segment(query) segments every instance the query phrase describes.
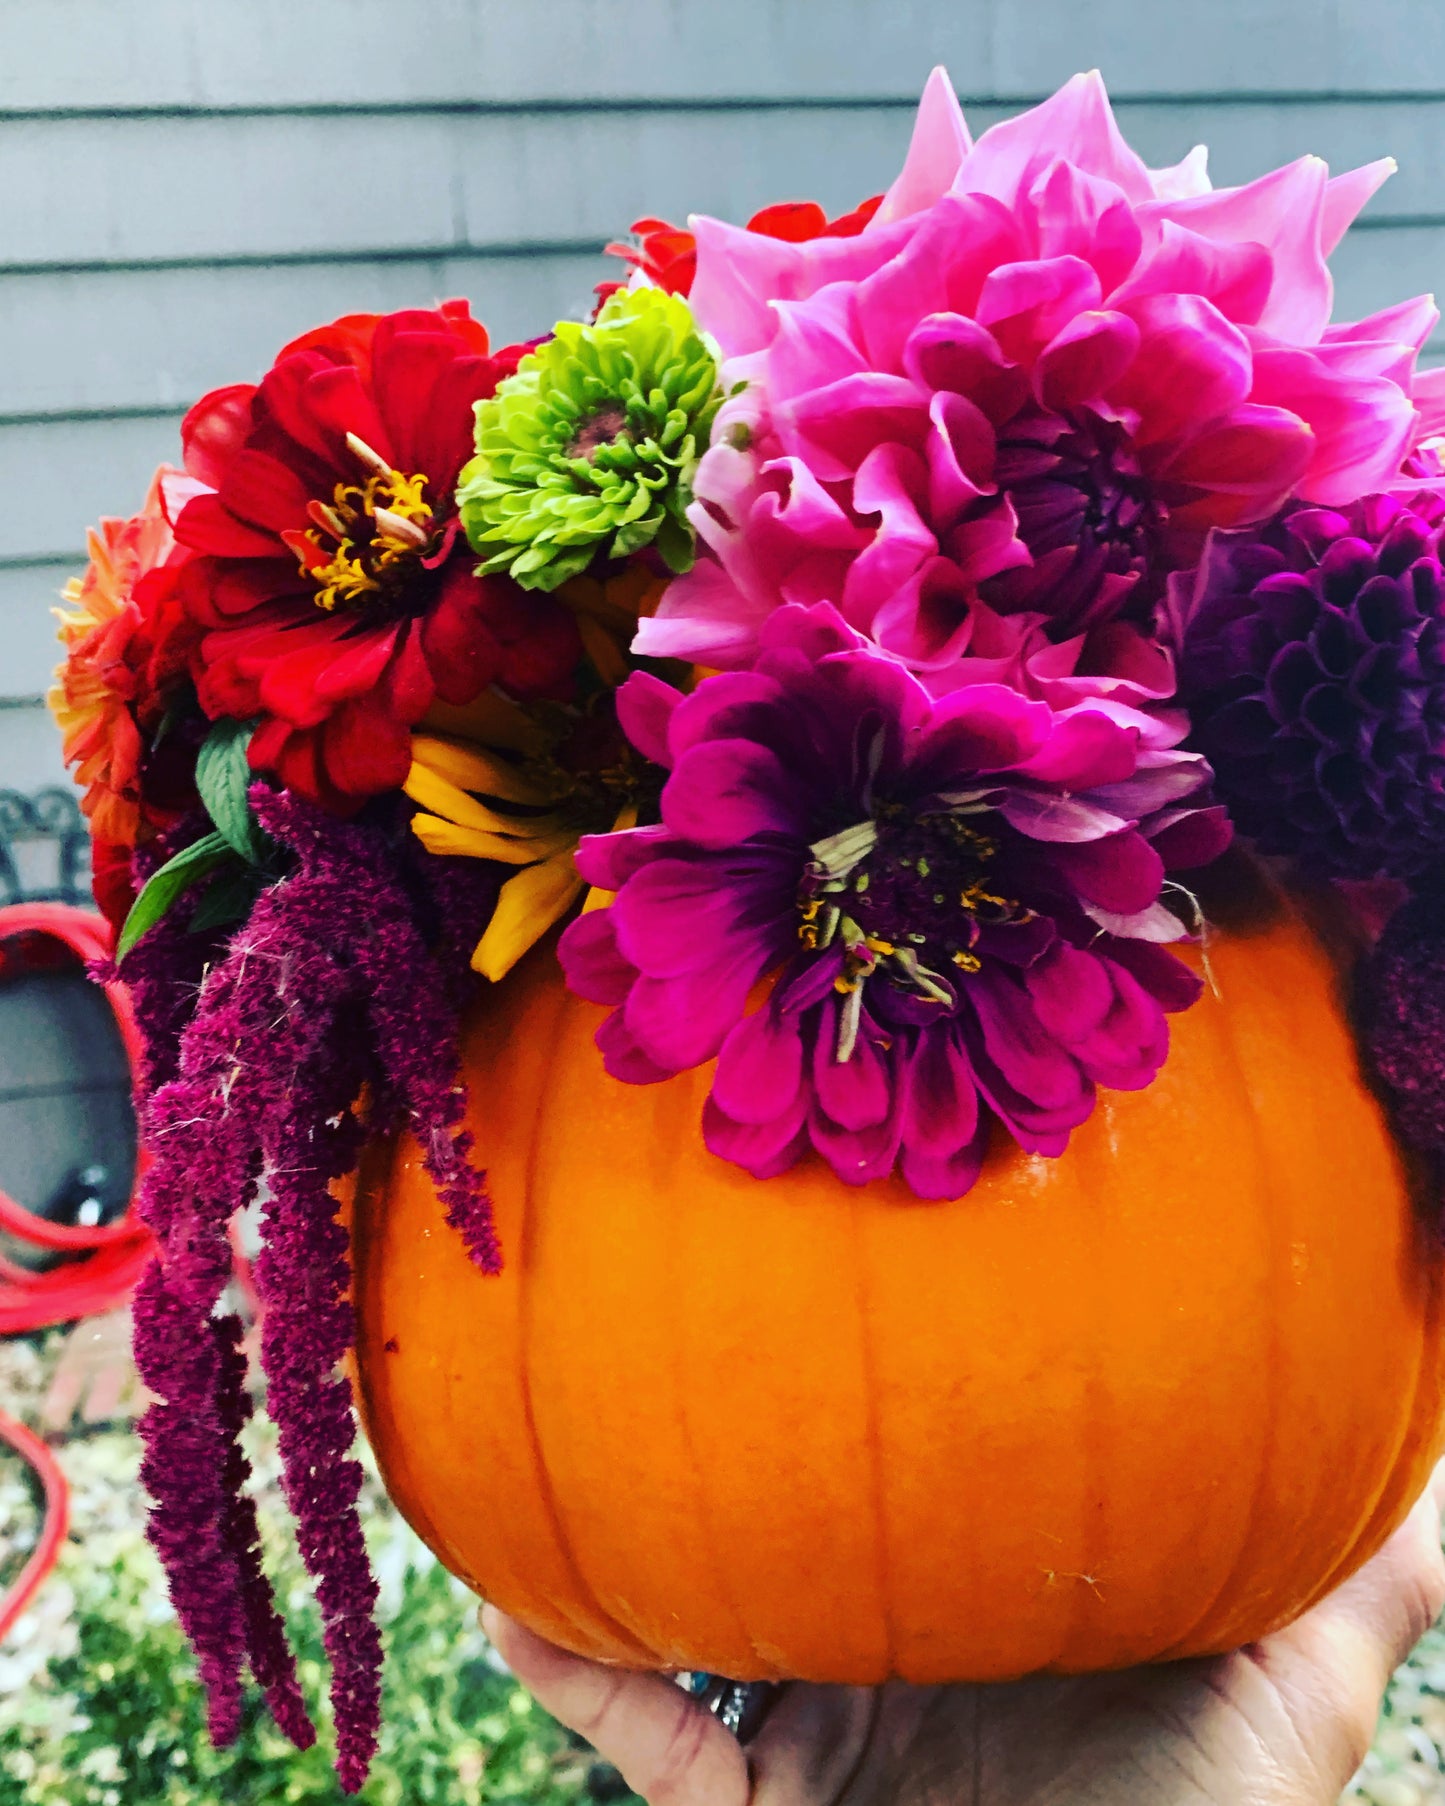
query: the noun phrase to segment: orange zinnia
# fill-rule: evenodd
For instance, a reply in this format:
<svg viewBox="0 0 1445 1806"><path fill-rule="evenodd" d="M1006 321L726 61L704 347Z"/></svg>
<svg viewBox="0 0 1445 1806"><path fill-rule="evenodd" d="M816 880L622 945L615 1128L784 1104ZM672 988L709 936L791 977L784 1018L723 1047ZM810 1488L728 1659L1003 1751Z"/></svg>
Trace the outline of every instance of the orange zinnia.
<svg viewBox="0 0 1445 1806"><path fill-rule="evenodd" d="M98 839L127 849L143 837L143 828L157 825L142 799L142 766L151 736L160 723L177 680L184 675L190 642L196 637L176 599L173 577L188 554L176 547L166 509L167 491L173 510L203 487L164 465L157 472L140 513L128 519L105 519L87 535L90 561L84 575L69 582L62 595L69 608L55 610L66 655L47 700L63 734L63 755L85 793L81 805Z"/></svg>

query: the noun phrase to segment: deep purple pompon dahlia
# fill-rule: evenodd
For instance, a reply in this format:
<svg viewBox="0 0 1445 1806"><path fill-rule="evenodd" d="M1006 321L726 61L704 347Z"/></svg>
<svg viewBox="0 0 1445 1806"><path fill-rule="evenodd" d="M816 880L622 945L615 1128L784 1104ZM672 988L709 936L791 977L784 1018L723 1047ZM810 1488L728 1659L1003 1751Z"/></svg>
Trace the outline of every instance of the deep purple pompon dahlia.
<svg viewBox="0 0 1445 1806"><path fill-rule="evenodd" d="M1290 856L1315 878L1412 878L1445 856L1445 578L1440 557L1445 492L1426 489L1407 497L1373 496L1344 509L1298 508L1262 529L1216 536L1187 594L1174 597L1181 697L1194 720L1193 744L1207 756L1237 828L1267 854Z"/></svg>

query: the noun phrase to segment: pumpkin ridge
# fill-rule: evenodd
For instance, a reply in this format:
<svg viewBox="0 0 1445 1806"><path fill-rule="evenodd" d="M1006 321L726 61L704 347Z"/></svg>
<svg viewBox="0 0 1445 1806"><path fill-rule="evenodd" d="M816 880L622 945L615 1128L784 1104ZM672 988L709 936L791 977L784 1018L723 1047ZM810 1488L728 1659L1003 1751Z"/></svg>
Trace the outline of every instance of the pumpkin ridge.
<svg viewBox="0 0 1445 1806"><path fill-rule="evenodd" d="M1445 1438L1439 1410L1445 1355L1439 1352L1433 1362L1428 1359L1432 1347L1439 1351L1439 1331L1442 1312L1442 1275L1438 1260L1428 1262L1430 1299L1421 1333L1413 1386L1408 1389L1409 1409L1403 1418L1400 1435L1385 1480L1374 1503L1335 1566L1300 1607L1302 1613L1332 1592L1345 1578L1380 1548L1424 1483ZM1421 1406L1428 1374L1431 1379L1431 1408L1422 1415ZM1420 1445L1431 1451L1423 1462L1417 1453ZM1434 1430L1433 1436L1422 1435L1422 1425Z"/></svg>
<svg viewBox="0 0 1445 1806"><path fill-rule="evenodd" d="M1302 1612L1325 1597L1380 1548L1423 1488L1445 1436L1440 1410L1445 1373L1440 1355L1431 1363L1430 1350L1438 1347L1442 1310L1442 1272L1439 1249L1417 1217L1415 1237L1400 1257L1424 1267L1429 1299L1419 1330L1412 1380L1399 1393L1406 1402L1388 1464L1382 1467L1383 1478L1370 1508L1363 1515L1329 1574L1298 1608ZM1359 1083L1373 1096L1380 1097L1367 1071L1337 944L1316 931L1334 973L1338 1006L1353 1049ZM1431 1379L1427 1412L1421 1416L1427 1376ZM1383 1102L1392 1140L1396 1135L1393 1119ZM1420 1460L1420 1447L1432 1451L1428 1459Z"/></svg>
<svg viewBox="0 0 1445 1806"><path fill-rule="evenodd" d="M690 1299L686 1310L682 1306L687 1276L699 1273L697 1264L679 1262L677 1227L681 1211L688 1209L686 1188L677 1182L677 1164L674 1152L666 1179L666 1188L679 1198L679 1211L669 1214L666 1235L667 1267L674 1280L663 1293L671 1303L670 1323L674 1332L663 1339L669 1349L680 1442L687 1455L687 1475L695 1498L694 1511L702 1527L714 1593L734 1622L739 1637L752 1653L760 1674L773 1667L764 1653L760 1650L733 1591L726 1553L726 1538L720 1534L698 1453L689 1403L691 1395L683 1370L684 1326L694 1315ZM683 1267L683 1277L678 1279L678 1266Z"/></svg>
<svg viewBox="0 0 1445 1806"><path fill-rule="evenodd" d="M868 1492L874 1524L874 1541L879 1602L886 1674L891 1677L898 1673L899 1640L891 1600L891 1572L880 1418L882 1389L871 1321L869 1273L863 1242L861 1217L865 1206L858 1187L847 1200L850 1224L850 1247L854 1270L854 1293L859 1321L859 1353L865 1400L864 1420L868 1471Z"/></svg>
<svg viewBox="0 0 1445 1806"><path fill-rule="evenodd" d="M375 1244L372 1236L355 1234L356 1220L377 1209L392 1189L395 1164L401 1144L400 1138L375 1139L367 1145L358 1165L349 1204L343 1203L354 1225L348 1255L351 1295L359 1324L367 1318L365 1298L374 1282ZM393 1488L393 1476L402 1476L400 1487L414 1504L408 1507L413 1529L433 1551L447 1542L425 1505L425 1489L414 1479L407 1441L394 1433L380 1439L385 1449L385 1462L377 1455L389 1493ZM389 1402L379 1412L373 1404L366 1380L369 1365L361 1359L361 1333L349 1361L354 1409L362 1432L375 1450L382 1417L395 1421Z"/></svg>
<svg viewBox="0 0 1445 1806"><path fill-rule="evenodd" d="M530 1352L537 1305L536 1288L522 1284L518 1314L518 1381L524 1423L537 1480L538 1496L567 1571L571 1574L584 1615L589 1612L596 1622L590 1634L613 1638L647 1667L656 1663L646 1644L605 1609L584 1576L564 1522L538 1430L532 1386ZM536 1172L544 1131L546 1088L539 1085L532 1107L523 1172L523 1201L518 1230L518 1244L513 1254L519 1279L526 1271L537 1188ZM555 1061L573 1003L568 993L558 990L547 1034L549 1063Z"/></svg>
<svg viewBox="0 0 1445 1806"><path fill-rule="evenodd" d="M1289 1250L1286 1244L1281 1260L1280 1210L1266 1209L1266 1292L1270 1305L1265 1332L1268 1376L1262 1420L1257 1471L1237 1553L1222 1581L1184 1632L1159 1655L1166 1660L1198 1651L1203 1631L1235 1589L1256 1536L1269 1478L1273 1431L1278 1423L1282 1342L1278 1311L1273 1307L1281 1296L1288 1297ZM1246 1120L1256 1168L1273 1173L1273 1163L1267 1139L1263 1134L1255 1095L1240 1054L1233 1018L1221 992L1214 993L1220 1006L1210 1013L1239 1097L1233 1120ZM1280 901L1276 896L1271 930L1281 911ZM1213 971L1208 979L1212 989L1217 981Z"/></svg>
<svg viewBox="0 0 1445 1806"><path fill-rule="evenodd" d="M1413 1253L1428 1274L1429 1301L1420 1335L1415 1372L1393 1457L1375 1504L1355 1533L1349 1548L1308 1599L1302 1611L1324 1598L1379 1547L1420 1488L1445 1445L1445 1427L1440 1408L1445 1389L1445 1351L1440 1342L1441 1321L1445 1313L1445 1270L1441 1267L1438 1239L1418 1218ZM1350 988L1342 980L1335 960L1342 1017L1351 1027L1360 1081L1376 1097L1382 1096L1368 1069L1360 1041ZM1397 1134L1392 1114L1382 1098L1392 1136ZM1421 1462L1417 1450L1422 1443L1432 1453Z"/></svg>
<svg viewBox="0 0 1445 1806"><path fill-rule="evenodd" d="M1079 1457L1076 1463L1080 1484L1076 1515L1083 1529L1081 1541L1088 1536L1091 1503L1098 1501L1097 1546L1090 1546L1088 1561L1090 1574L1103 1574L1105 1563L1097 1558L1099 1549L1113 1544L1106 1530L1110 1489L1100 1483L1110 1470L1106 1452L1112 1426L1106 1422L1107 1388L1101 1385L1097 1365L1092 1363L1081 1393L1079 1419L1069 1427ZM1091 1583L1082 1583L1073 1588L1073 1609L1059 1612L1058 1640L1052 1654L1038 1666L1048 1672L1072 1672L1077 1665L1076 1647L1090 1639L1092 1602L1098 1602ZM1099 1187L1090 1161L1075 1159L1072 1178L1082 1197L1081 1220L1087 1221L1096 1241L1109 1231L1100 1229L1101 1222L1108 1226L1112 1195L1107 1187ZM1092 1322L1108 1320L1108 1304L1104 1294L1105 1261L1096 1259L1089 1263ZM1100 1131L1112 1140L1117 1108L1117 1094L1101 1087L1095 1099Z"/></svg>

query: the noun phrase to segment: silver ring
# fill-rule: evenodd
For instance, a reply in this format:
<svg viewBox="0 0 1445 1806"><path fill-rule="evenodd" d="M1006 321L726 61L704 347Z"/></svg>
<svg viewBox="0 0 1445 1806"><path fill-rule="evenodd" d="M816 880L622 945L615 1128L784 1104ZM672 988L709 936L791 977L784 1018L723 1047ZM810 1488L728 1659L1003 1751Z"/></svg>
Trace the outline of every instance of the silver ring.
<svg viewBox="0 0 1445 1806"><path fill-rule="evenodd" d="M723 1726L741 1742L747 1742L757 1733L779 1689L776 1685L766 1682L737 1682L699 1670L677 1675L677 1683L716 1717Z"/></svg>

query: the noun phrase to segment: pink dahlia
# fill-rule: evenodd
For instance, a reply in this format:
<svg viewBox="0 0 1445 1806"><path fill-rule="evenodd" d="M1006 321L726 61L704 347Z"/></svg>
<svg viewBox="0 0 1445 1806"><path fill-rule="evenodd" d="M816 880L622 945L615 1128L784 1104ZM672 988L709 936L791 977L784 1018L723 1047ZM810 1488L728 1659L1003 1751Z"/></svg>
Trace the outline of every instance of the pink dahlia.
<svg viewBox="0 0 1445 1806"><path fill-rule="evenodd" d="M794 244L699 220L692 308L726 353L724 385L748 384L720 414L696 480L692 519L709 552L640 628L637 651L733 667L751 658L763 619L782 603L832 601L850 624L917 672L934 693L995 673L973 665L1009 654L1034 695L1068 679L1078 694L1124 684L1138 697L1168 693L1168 670L1144 643L1168 572L1194 564L1207 530L1262 521L1293 497L1333 506L1389 484L1417 433L1413 364L1438 315L1424 298L1355 325L1332 326L1328 253L1392 166L1381 162L1330 180L1321 161L1308 157L1243 188L1211 191L1199 151L1171 171L1150 171L1120 137L1098 74L1077 77L1045 104L971 142L942 72L931 80L905 171L859 236Z"/></svg>
<svg viewBox="0 0 1445 1806"><path fill-rule="evenodd" d="M1204 865L1229 842L1223 810L1209 805L1207 764L1175 747L1157 722L1122 708L1085 705L1063 714L1000 684L970 684L938 699L823 606L783 609L764 625L755 669L709 677L686 699L650 674L635 673L618 693L619 716L638 750L668 770L659 825L584 839L577 860L584 877L617 899L571 924L560 945L569 984L583 996L614 1007L596 1037L613 1077L644 1084L718 1057L703 1127L709 1148L762 1177L788 1168L811 1144L849 1183L900 1171L922 1197L958 1197L975 1181L995 1118L1025 1150L1057 1156L1093 1106L1096 1085L1137 1089L1150 1083L1168 1051L1165 1014L1194 1002L1200 983L1165 947L1186 931L1160 900L1167 869ZM756 985L772 976L771 992L751 1009Z"/></svg>

